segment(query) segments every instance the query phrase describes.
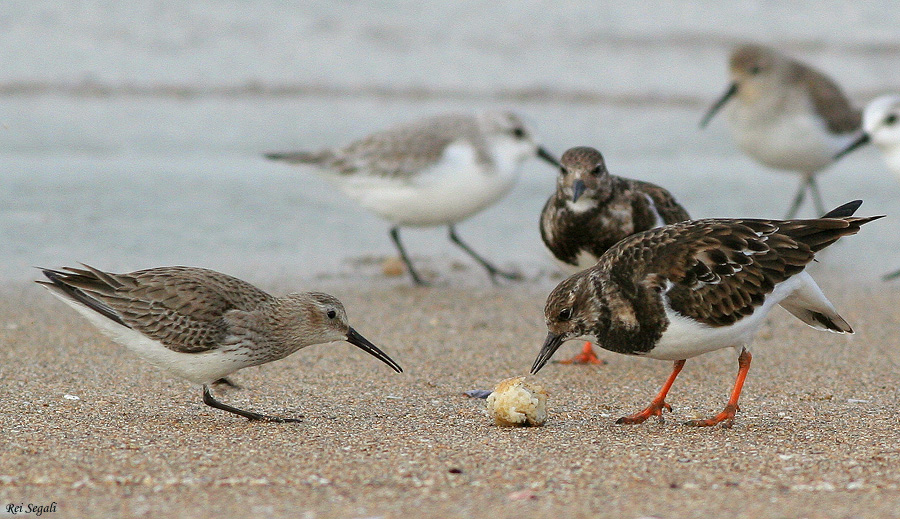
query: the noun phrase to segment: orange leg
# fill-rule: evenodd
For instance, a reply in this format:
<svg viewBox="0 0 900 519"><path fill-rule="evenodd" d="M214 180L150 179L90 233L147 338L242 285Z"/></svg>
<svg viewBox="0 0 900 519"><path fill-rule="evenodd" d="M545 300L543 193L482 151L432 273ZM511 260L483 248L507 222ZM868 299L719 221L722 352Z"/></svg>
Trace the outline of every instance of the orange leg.
<svg viewBox="0 0 900 519"><path fill-rule="evenodd" d="M619 418L616 422L618 424L639 424L643 422L651 416L658 416L662 421L662 412L664 409L671 412L671 406L665 402L665 398L676 378L685 364L685 360L679 360L674 362L673 370L660 391L647 408L640 412L629 416Z"/></svg>
<svg viewBox="0 0 900 519"><path fill-rule="evenodd" d="M703 427L714 426L721 423L724 428L728 428L732 427L735 415L739 409L738 402L746 376L749 370L752 357L747 350L742 348L741 353L738 358L739 369L735 385L730 398L724 410L713 418L701 420L691 420L685 423L685 425Z"/></svg>
<svg viewBox="0 0 900 519"><path fill-rule="evenodd" d="M569 359L558 361L556 362L560 364L591 364L602 365L606 364L606 361L599 359L593 349L590 341L585 341L582 352Z"/></svg>

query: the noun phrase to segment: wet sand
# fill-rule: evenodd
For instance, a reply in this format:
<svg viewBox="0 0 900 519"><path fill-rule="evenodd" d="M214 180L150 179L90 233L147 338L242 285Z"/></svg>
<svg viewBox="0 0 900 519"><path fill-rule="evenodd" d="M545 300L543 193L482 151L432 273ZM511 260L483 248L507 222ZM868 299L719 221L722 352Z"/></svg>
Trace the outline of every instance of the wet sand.
<svg viewBox="0 0 900 519"><path fill-rule="evenodd" d="M484 402L461 395L466 389L489 388L502 379L527 372L545 334L540 311L553 282L547 278L501 287L445 279L435 288L414 289L404 279L372 277L359 287L345 280L280 280L262 286L278 294L298 287L324 289L344 300L353 326L397 360L406 371L400 375L348 344L312 346L274 364L242 370L231 378L243 387L218 393L221 399L238 407L285 416L305 415L301 424L253 423L202 405L200 390L153 367L101 336L82 318L34 285L12 283L0 290L0 404L4 445L0 452L0 504L57 505L52 517L190 516L195 517L510 517L900 517L900 420L897 416L900 284L845 279L841 273L812 272L856 333L852 338L813 330L780 309L773 312L753 348L753 363L734 428L692 429L679 422L721 410L737 372L733 351L720 351L689 361L669 396L675 412L640 426L615 426L615 418L646 406L669 372L670 363L603 353L609 364L599 367L548 365L536 379L550 391L548 423L540 428L497 428L483 413ZM556 356L572 355L580 344L565 345ZM482 276L481 271L457 271L449 277Z"/></svg>

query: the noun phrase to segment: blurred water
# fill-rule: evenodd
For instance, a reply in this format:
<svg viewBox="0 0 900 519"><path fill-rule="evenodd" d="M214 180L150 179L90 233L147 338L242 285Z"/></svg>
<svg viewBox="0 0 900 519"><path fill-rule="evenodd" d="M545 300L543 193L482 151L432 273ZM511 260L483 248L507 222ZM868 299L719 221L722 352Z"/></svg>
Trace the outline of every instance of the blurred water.
<svg viewBox="0 0 900 519"><path fill-rule="evenodd" d="M562 6L532 2L462 2L426 8L411 2L304 2L301 6L277 2L5 2L0 14L0 262L0 280L33 278L33 265L56 266L81 261L120 271L165 264L203 265L261 281L279 277L351 276L368 264L359 258L394 254L385 223L362 211L308 170L270 163L260 157L263 151L312 148L343 143L389 124L442 111L492 107L513 108L525 114L547 146L558 154L571 145L588 144L603 150L612 173L647 180L667 186L694 216L782 216L795 189L796 177L764 169L738 153L722 118L701 132L696 125L705 108L725 87L725 59L733 43L750 39L776 46L829 72L859 104L879 93L900 90L900 16L891 1L849 5L842 2L653 2L604 6L586 2ZM515 190L501 203L459 226L459 233L484 255L532 274L552 267L537 232L537 216L554 183L555 171L532 160ZM900 214L900 187L885 169L874 149L850 155L820 178L829 206L859 197L866 201L860 213ZM893 215L834 248L822 261L839 274L871 277L900 266L900 240ZM443 229L406 231L403 236L414 257L443 271L451 260L472 263L448 242Z"/></svg>

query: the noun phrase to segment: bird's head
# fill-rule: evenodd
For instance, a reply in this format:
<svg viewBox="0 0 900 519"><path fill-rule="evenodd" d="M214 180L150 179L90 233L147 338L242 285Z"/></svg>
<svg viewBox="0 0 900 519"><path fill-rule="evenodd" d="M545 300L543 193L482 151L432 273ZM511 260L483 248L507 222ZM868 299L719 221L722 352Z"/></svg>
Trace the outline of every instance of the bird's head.
<svg viewBox="0 0 900 519"><path fill-rule="evenodd" d="M508 154L517 162L522 162L531 157L536 156L556 167L560 166L558 160L542 146L537 141L533 133L518 114L510 111L488 111L479 114L479 121L481 128L493 146L501 150L504 154Z"/></svg>
<svg viewBox="0 0 900 519"><path fill-rule="evenodd" d="M593 283L592 276L594 267L580 272L561 282L550 294L545 305L544 313L548 334L531 370L532 374L536 373L545 365L560 346L568 340L583 337L597 338L598 326L602 326L597 302L592 289Z"/></svg>
<svg viewBox="0 0 900 519"><path fill-rule="evenodd" d="M609 196L611 188L610 176L601 153L596 149L589 147L572 147L562 155L559 175L557 181L557 189L563 194L566 201L573 206L581 199L590 200L602 200Z"/></svg>
<svg viewBox="0 0 900 519"><path fill-rule="evenodd" d="M387 355L352 328L349 324L345 308L339 300L328 294L317 292L293 293L279 299L278 310L275 315L285 340L304 346L308 345L341 341L348 342L377 358L398 372L402 372L400 366Z"/></svg>

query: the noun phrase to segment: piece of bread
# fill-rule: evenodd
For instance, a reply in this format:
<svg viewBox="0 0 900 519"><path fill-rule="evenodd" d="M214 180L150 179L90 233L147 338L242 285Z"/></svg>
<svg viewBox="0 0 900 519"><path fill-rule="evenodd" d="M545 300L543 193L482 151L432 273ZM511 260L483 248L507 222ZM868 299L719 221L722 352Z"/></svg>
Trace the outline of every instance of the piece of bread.
<svg viewBox="0 0 900 519"><path fill-rule="evenodd" d="M487 398L486 407L488 415L492 417L498 426L540 426L546 421L547 415L546 407L547 401L547 394L542 386L527 382L523 376L502 380Z"/></svg>

